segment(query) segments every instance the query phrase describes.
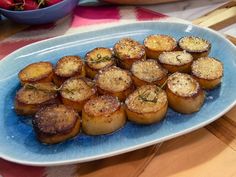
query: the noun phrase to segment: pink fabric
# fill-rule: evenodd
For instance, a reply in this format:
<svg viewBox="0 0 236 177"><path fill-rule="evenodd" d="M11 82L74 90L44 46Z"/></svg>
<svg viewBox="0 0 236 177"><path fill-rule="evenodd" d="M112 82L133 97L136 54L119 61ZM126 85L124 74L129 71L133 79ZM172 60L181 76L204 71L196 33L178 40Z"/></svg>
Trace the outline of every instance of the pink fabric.
<svg viewBox="0 0 236 177"><path fill-rule="evenodd" d="M149 9L141 8L142 7L136 9L137 13L137 20L141 21L150 20L162 18L167 17L166 15L156 12L148 10Z"/></svg>
<svg viewBox="0 0 236 177"><path fill-rule="evenodd" d="M15 41L14 43L12 42L8 42L8 41L0 43L0 60L4 58L5 56L18 49L26 45L30 44L34 42L36 42L40 40L44 40L42 39L36 39L34 40L25 40Z"/></svg>
<svg viewBox="0 0 236 177"><path fill-rule="evenodd" d="M74 28L81 26L84 26L93 24L97 24L113 22L117 21L120 19L119 10L119 9L120 8L111 6L112 7L103 7L105 6L97 7L80 7L80 6L75 10L75 14L71 27Z"/></svg>
<svg viewBox="0 0 236 177"><path fill-rule="evenodd" d="M21 32L14 35L0 42L0 59L19 48L31 43L56 36L61 35L68 31L73 30L77 30L80 32L82 28L90 25L101 24L105 24L117 22L121 22L122 18L129 17L129 13L135 14L135 19L131 19L135 21L156 20L167 17L165 15L155 12L139 7L129 7L128 13L124 14L120 15L120 11L124 8L127 10L127 7L117 7L112 6L98 7L82 7L78 6L75 10L73 15L67 17L63 19L58 22L52 24L37 26L33 26L26 29ZM51 169L54 167L32 167L21 165L16 164L9 162L0 159L0 176L5 177L54 177L55 175L49 174L60 168ZM68 168L68 170L72 170L74 168ZM71 177L71 175L67 175L66 177ZM70 174L70 172L67 173Z"/></svg>

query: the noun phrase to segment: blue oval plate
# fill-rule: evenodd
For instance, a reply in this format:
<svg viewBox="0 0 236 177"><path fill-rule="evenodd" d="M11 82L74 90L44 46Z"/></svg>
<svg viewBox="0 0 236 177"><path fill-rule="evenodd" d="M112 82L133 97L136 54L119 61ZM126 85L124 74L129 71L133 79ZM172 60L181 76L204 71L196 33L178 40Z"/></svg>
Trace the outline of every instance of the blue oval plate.
<svg viewBox="0 0 236 177"><path fill-rule="evenodd" d="M0 78L0 142L0 157L4 159L18 163L39 166L58 165L89 161L116 155L141 148L182 135L204 126L210 123L218 118L235 105L236 95L236 84L235 80L236 72L236 47L221 35L214 31L189 24L172 23L162 22L143 22L109 28L97 31L59 37L32 44L16 51L8 56L0 62L0 69L1 73ZM178 39L183 36L190 35L195 35L209 40L212 44L212 49L210 56L220 59L224 64L224 68L225 72L221 86L207 93L207 98L202 108L199 112L189 115L183 115L175 112L169 108L166 118L162 122L147 126L137 125L129 122L120 130L112 134L100 136L89 136L82 134L72 139L57 145L43 145L37 141L29 119L22 117L16 115L13 108L14 102L14 98L16 91L20 86L17 74L23 67L33 62L40 61L50 61L54 63L61 57L67 55L77 55L84 56L86 52L96 47L112 47L116 41L123 37L131 37L142 42L145 36L158 33L171 35Z"/></svg>

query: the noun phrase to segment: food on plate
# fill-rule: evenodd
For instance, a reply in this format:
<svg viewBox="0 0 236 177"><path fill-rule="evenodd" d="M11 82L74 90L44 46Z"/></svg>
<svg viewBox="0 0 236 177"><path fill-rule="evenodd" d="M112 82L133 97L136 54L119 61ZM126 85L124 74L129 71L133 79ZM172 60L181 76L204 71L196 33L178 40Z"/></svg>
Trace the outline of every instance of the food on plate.
<svg viewBox="0 0 236 177"><path fill-rule="evenodd" d="M194 36L187 36L182 38L178 41L178 45L180 49L184 50L192 55L194 59L201 58L199 57L204 57L208 56L209 53L211 49L211 45L210 42L202 38Z"/></svg>
<svg viewBox="0 0 236 177"><path fill-rule="evenodd" d="M223 75L223 63L218 60L214 58L210 57L201 57L203 58L199 58L193 62L191 69L192 69L192 74L194 78L198 81L202 88L207 89L212 89L219 85L221 82Z"/></svg>
<svg viewBox="0 0 236 177"><path fill-rule="evenodd" d="M133 90L134 89L131 77L131 74L127 71L114 66L107 68L104 70L100 71L96 77L96 84L98 91L99 94L103 94L106 95L106 94L114 96L119 98L120 101L124 101L126 98Z"/></svg>
<svg viewBox="0 0 236 177"><path fill-rule="evenodd" d="M82 126L83 130L86 134L93 135L98 135L111 133L123 127L126 121L126 118L124 109L120 102L116 97L108 95L104 95L102 96L96 97L89 100L84 106L82 112Z"/></svg>
<svg viewBox="0 0 236 177"><path fill-rule="evenodd" d="M145 49L143 45L142 45L138 42L130 38L122 38L121 40L117 42L114 46L114 53L117 58L118 65L122 68L126 69L130 69L133 63L134 62L138 60L146 59Z"/></svg>
<svg viewBox="0 0 236 177"><path fill-rule="evenodd" d="M87 100L96 95L96 90L95 85L90 79L77 77L72 77L64 82L60 89L60 93L63 104L70 106L76 110L76 111L81 112L82 110L82 108Z"/></svg>
<svg viewBox="0 0 236 177"><path fill-rule="evenodd" d="M192 55L184 51L174 51L172 52L164 52L161 54L160 55L158 60L161 65L171 73L178 72L190 73L191 69L191 65L193 61L193 59Z"/></svg>
<svg viewBox="0 0 236 177"><path fill-rule="evenodd" d="M164 35L148 35L144 40L144 44L147 57L147 58L152 59L158 59L159 55L163 52L166 52L175 50L177 46L177 42L176 41L172 36Z"/></svg>
<svg viewBox="0 0 236 177"><path fill-rule="evenodd" d="M201 88L199 84L193 77L189 75L184 73L179 73L177 72L168 77L167 82L166 91L168 99L169 106L176 111L181 113L188 114L198 111L199 111L204 102L205 97L205 93L204 92Z"/></svg>
<svg viewBox="0 0 236 177"><path fill-rule="evenodd" d="M53 79L54 83L58 86L60 86L64 83L63 82L69 78L74 76L83 77L85 76L85 69L84 64L80 57L78 56L65 56L58 60L58 61L54 70L54 75Z"/></svg>
<svg viewBox="0 0 236 177"><path fill-rule="evenodd" d="M36 133L36 135L39 141L46 144L53 144L61 142L71 138L77 135L80 131L80 117L76 111L70 107L60 104L56 104L40 109L36 114L32 121L33 126Z"/></svg>
<svg viewBox="0 0 236 177"><path fill-rule="evenodd" d="M168 74L167 70L162 67L157 61L152 59L147 59L149 60L139 60L133 63L132 67L131 68L132 78L134 83L136 87L138 87L142 85L151 84L159 85L159 86L163 85L166 80L168 76L167 74Z"/></svg>
<svg viewBox="0 0 236 177"><path fill-rule="evenodd" d="M205 91L202 89L213 89L221 83L223 75L223 63L216 59L207 56L211 49L211 45L207 40L194 36L188 36L181 38L178 42L178 47L176 41L173 37L166 35L148 35L144 41L144 46L138 42L130 38L123 38L116 43L113 50L109 48L102 47L94 48L85 55L85 65L80 57L76 56L66 56L61 58L57 63L53 71L53 65L49 62L39 62L30 64L21 70L18 74L22 87L16 94L15 99L15 110L17 114L29 116L36 115L33 119L33 127L40 142L48 144L55 144L76 136L80 131L80 123L84 132L89 135L101 135L111 133L119 129L125 125L127 119L138 124L150 124L158 122L165 118L169 106L178 113L189 114L199 111L204 103L205 97ZM79 114L83 115L81 121Z"/></svg>
<svg viewBox="0 0 236 177"><path fill-rule="evenodd" d="M155 85L143 85L129 95L125 101L125 111L126 109L127 118L131 121L141 124L151 124L159 121L163 119L164 118L167 111L168 105L167 97L165 91L163 90L159 87Z"/></svg>
<svg viewBox="0 0 236 177"><path fill-rule="evenodd" d="M19 72L18 76L22 85L24 85L25 83L29 83L46 82L51 82L53 77L53 65L49 62L36 62L38 63L34 63L30 64L24 68Z"/></svg>
<svg viewBox="0 0 236 177"><path fill-rule="evenodd" d="M34 84L26 84L16 93L15 102L15 110L17 114L22 115L34 115L41 107L58 102L56 88L54 84L50 83L36 83Z"/></svg>
<svg viewBox="0 0 236 177"><path fill-rule="evenodd" d="M99 70L115 65L115 61L112 50L108 48L98 47L100 48L96 48L87 53L85 57L85 63L86 75L91 78L94 78L96 74L97 74Z"/></svg>

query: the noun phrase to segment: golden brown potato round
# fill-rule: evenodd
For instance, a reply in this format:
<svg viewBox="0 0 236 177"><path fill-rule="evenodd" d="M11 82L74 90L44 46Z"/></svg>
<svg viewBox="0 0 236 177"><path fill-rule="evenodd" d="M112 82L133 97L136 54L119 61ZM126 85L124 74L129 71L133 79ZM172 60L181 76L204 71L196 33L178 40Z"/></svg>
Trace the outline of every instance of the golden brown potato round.
<svg viewBox="0 0 236 177"><path fill-rule="evenodd" d="M140 124L149 124L157 122L163 119L164 118L167 111L168 105L167 97L165 91L163 90L159 87L155 85L143 85L136 90L128 96L125 102L125 108L127 116L130 121L133 121Z"/></svg>
<svg viewBox="0 0 236 177"><path fill-rule="evenodd" d="M72 77L64 82L60 90L60 94L62 99L63 104L70 106L79 112L81 112L84 104L88 100L92 97L96 95L96 89L94 83L90 80L86 78L74 77Z"/></svg>
<svg viewBox="0 0 236 177"><path fill-rule="evenodd" d="M181 38L178 42L178 44L179 48L186 51L192 55L194 59L196 59L202 57L208 56L209 53L211 49L211 45L210 42L202 38L194 36L188 36Z"/></svg>
<svg viewBox="0 0 236 177"><path fill-rule="evenodd" d="M38 111L33 119L32 123L38 139L41 142L47 144L53 144L61 142L71 138L77 135L80 131L80 118L77 112L73 109L69 107L60 104L58 105L53 105L46 107L45 107Z"/></svg>
<svg viewBox="0 0 236 177"><path fill-rule="evenodd" d="M128 95L132 92L134 88L132 83L131 74L127 71L114 66L112 67L107 68L104 70L100 71L96 77L96 83L98 90L99 94L106 94L114 96L119 98L120 101L124 101Z"/></svg>
<svg viewBox="0 0 236 177"><path fill-rule="evenodd" d="M84 106L83 110L82 111L82 126L83 130L86 134L93 135L98 135L111 133L119 129L125 125L126 119L124 108L121 105L121 104L117 98L109 95L104 95L94 98L90 99Z"/></svg>
<svg viewBox="0 0 236 177"><path fill-rule="evenodd" d="M149 60L141 60L134 62L131 69L132 77L134 83L136 87L138 87L142 85L150 84L154 84L160 86L162 86L165 82L168 76L167 74L168 74L167 70L166 70L159 65L157 61L152 59L147 59Z"/></svg>
<svg viewBox="0 0 236 177"><path fill-rule="evenodd" d="M29 65L24 68L19 72L18 76L22 85L23 85L26 83L30 83L47 82L51 82L53 77L53 65L49 62L36 62L38 63L33 63Z"/></svg>
<svg viewBox="0 0 236 177"><path fill-rule="evenodd" d="M77 76L80 77L84 77L85 75L85 69L84 64L80 57L78 56L65 56L58 60L58 61L54 70L54 75L53 79L54 83L58 86L61 86L65 80L66 80L71 77Z"/></svg>
<svg viewBox="0 0 236 177"><path fill-rule="evenodd" d="M204 102L205 97L205 93L204 92L201 88L198 82L189 75L188 74L180 73L177 72L173 74L167 79L167 84L166 91L168 99L169 106L176 111L181 113L188 114L198 111L199 111Z"/></svg>
<svg viewBox="0 0 236 177"><path fill-rule="evenodd" d="M122 68L126 69L130 69L133 63L134 62L138 60L145 59L146 59L145 49L143 45L142 45L138 42L130 38L123 38L115 44L114 49L115 56L116 56L118 61L117 61L119 66Z"/></svg>
<svg viewBox="0 0 236 177"><path fill-rule="evenodd" d="M163 52L171 51L175 50L177 46L177 42L176 41L172 36L164 35L150 35L144 39L144 44L147 57L148 58L154 59L158 59L159 55Z"/></svg>
<svg viewBox="0 0 236 177"><path fill-rule="evenodd" d="M223 64L218 60L214 58L208 57L202 57L204 58L200 58L194 61L191 68L192 68L192 74L194 78L198 81L202 88L207 89L212 89L214 88L221 83L221 80L223 76Z"/></svg>
<svg viewBox="0 0 236 177"><path fill-rule="evenodd" d="M33 84L25 84L17 93L15 99L15 110L17 114L24 115L33 115L42 107L46 105L51 104L58 102L56 90L56 86L54 84L50 83L37 83Z"/></svg>
<svg viewBox="0 0 236 177"><path fill-rule="evenodd" d="M193 59L192 55L184 51L175 51L171 52L164 52L161 54L160 55L158 60L164 68L168 70L170 73L179 72L190 73L191 69L191 65L193 61Z"/></svg>
<svg viewBox="0 0 236 177"><path fill-rule="evenodd" d="M90 78L94 78L98 71L107 67L109 67L115 65L115 59L114 59L112 50L108 48L104 48L100 47L101 48L96 48L87 53L85 57L85 63L86 75Z"/></svg>

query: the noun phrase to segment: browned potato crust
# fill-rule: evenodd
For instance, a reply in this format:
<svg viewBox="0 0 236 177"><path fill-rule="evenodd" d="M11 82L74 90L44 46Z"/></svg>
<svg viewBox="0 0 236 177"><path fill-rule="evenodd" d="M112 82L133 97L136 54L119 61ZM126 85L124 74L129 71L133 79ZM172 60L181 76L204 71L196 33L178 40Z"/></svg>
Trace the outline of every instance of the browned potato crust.
<svg viewBox="0 0 236 177"><path fill-rule="evenodd" d="M167 97L165 91L163 90L159 87L155 85L143 85L136 90L128 96L125 102L125 108L128 119L137 123L142 124L149 124L157 122L163 119L167 111L168 106Z"/></svg>
<svg viewBox="0 0 236 177"><path fill-rule="evenodd" d="M63 104L70 106L79 112L82 111L82 108L86 101L90 99L92 97L96 95L96 89L93 82L87 78L73 77L64 82L61 88L60 93L62 100Z"/></svg>
<svg viewBox="0 0 236 177"><path fill-rule="evenodd" d="M166 91L168 99L169 106L176 111L181 113L188 114L199 111L204 102L205 97L205 93L204 92L201 88L198 82L189 75L188 74L180 73L176 73L172 74L167 80L167 84Z"/></svg>
<svg viewBox="0 0 236 177"><path fill-rule="evenodd" d="M148 35L144 40L144 44L147 57L147 58L154 59L158 59L159 55L163 52L171 51L175 50L177 46L177 42L176 41L172 36L164 35Z"/></svg>
<svg viewBox="0 0 236 177"><path fill-rule="evenodd" d="M97 74L99 70L115 65L115 59L114 59L112 50L108 48L98 47L100 48L96 48L87 53L85 57L85 63L86 75L90 78L94 78L96 74Z"/></svg>
<svg viewBox="0 0 236 177"><path fill-rule="evenodd" d="M117 58L118 65L122 68L126 69L130 69L133 63L134 62L138 60L146 59L145 49L143 45L142 45L138 42L130 38L123 38L114 45L114 51L115 55Z"/></svg>
<svg viewBox="0 0 236 177"><path fill-rule="evenodd" d="M168 70L170 73L179 72L190 73L191 69L191 65L193 61L193 59L192 55L184 51L175 51L171 52L164 52L161 54L160 55L158 60L164 68Z"/></svg>
<svg viewBox="0 0 236 177"><path fill-rule="evenodd" d="M160 86L162 86L165 82L168 76L167 74L168 74L167 70L165 70L162 66L158 64L156 60L150 59L146 60L141 60L134 62L131 69L132 77L133 80L136 87L138 87L142 85L153 84Z"/></svg>
<svg viewBox="0 0 236 177"><path fill-rule="evenodd" d="M51 63L49 62L36 62L38 63L33 63L29 65L24 68L19 72L18 76L22 85L24 85L25 83L29 83L46 82L50 82L52 81L53 73L53 67Z"/></svg>
<svg viewBox="0 0 236 177"><path fill-rule="evenodd" d="M61 142L71 138L75 136L79 133L80 129L80 118L77 112L71 108L61 104L59 105L53 105L43 108L36 113L35 117L32 122L33 124L34 129L37 135L37 138L43 143L49 144L53 144Z"/></svg>
<svg viewBox="0 0 236 177"><path fill-rule="evenodd" d="M207 89L212 89L214 88L221 83L221 80L223 76L223 64L218 60L214 58L208 57L202 57L204 58L200 58L194 61L191 68L192 68L192 74L194 78L198 81L202 88Z"/></svg>
<svg viewBox="0 0 236 177"><path fill-rule="evenodd" d="M91 135L98 135L110 133L122 128L126 121L126 118L124 110L121 104L117 98L109 95L104 95L102 96L96 97L91 99L85 104L83 109L82 112L82 127L84 132Z"/></svg>
<svg viewBox="0 0 236 177"><path fill-rule="evenodd" d="M84 77L85 75L85 69L84 64L82 60L79 56L65 56L58 60L58 61L54 70L54 75L53 80L54 82L57 86L61 86L65 80L66 80L71 77L77 76L80 77Z"/></svg>
<svg viewBox="0 0 236 177"><path fill-rule="evenodd" d="M127 71L114 66L112 67L107 68L104 70L100 71L96 77L96 85L98 89L98 93L101 94L106 94L114 96L119 98L120 101L124 101L126 98L133 90L134 89L131 77L131 74Z"/></svg>
<svg viewBox="0 0 236 177"><path fill-rule="evenodd" d="M211 45L209 41L206 40L199 37L193 36L187 36L182 38L178 41L178 44L179 48L186 51L192 55L194 60L201 57L207 57L211 49Z"/></svg>
<svg viewBox="0 0 236 177"><path fill-rule="evenodd" d="M15 99L15 110L17 114L24 115L33 115L42 107L46 105L51 104L58 102L57 95L55 88L55 85L51 83L38 83L34 84L29 84L31 85L25 84L17 93Z"/></svg>

